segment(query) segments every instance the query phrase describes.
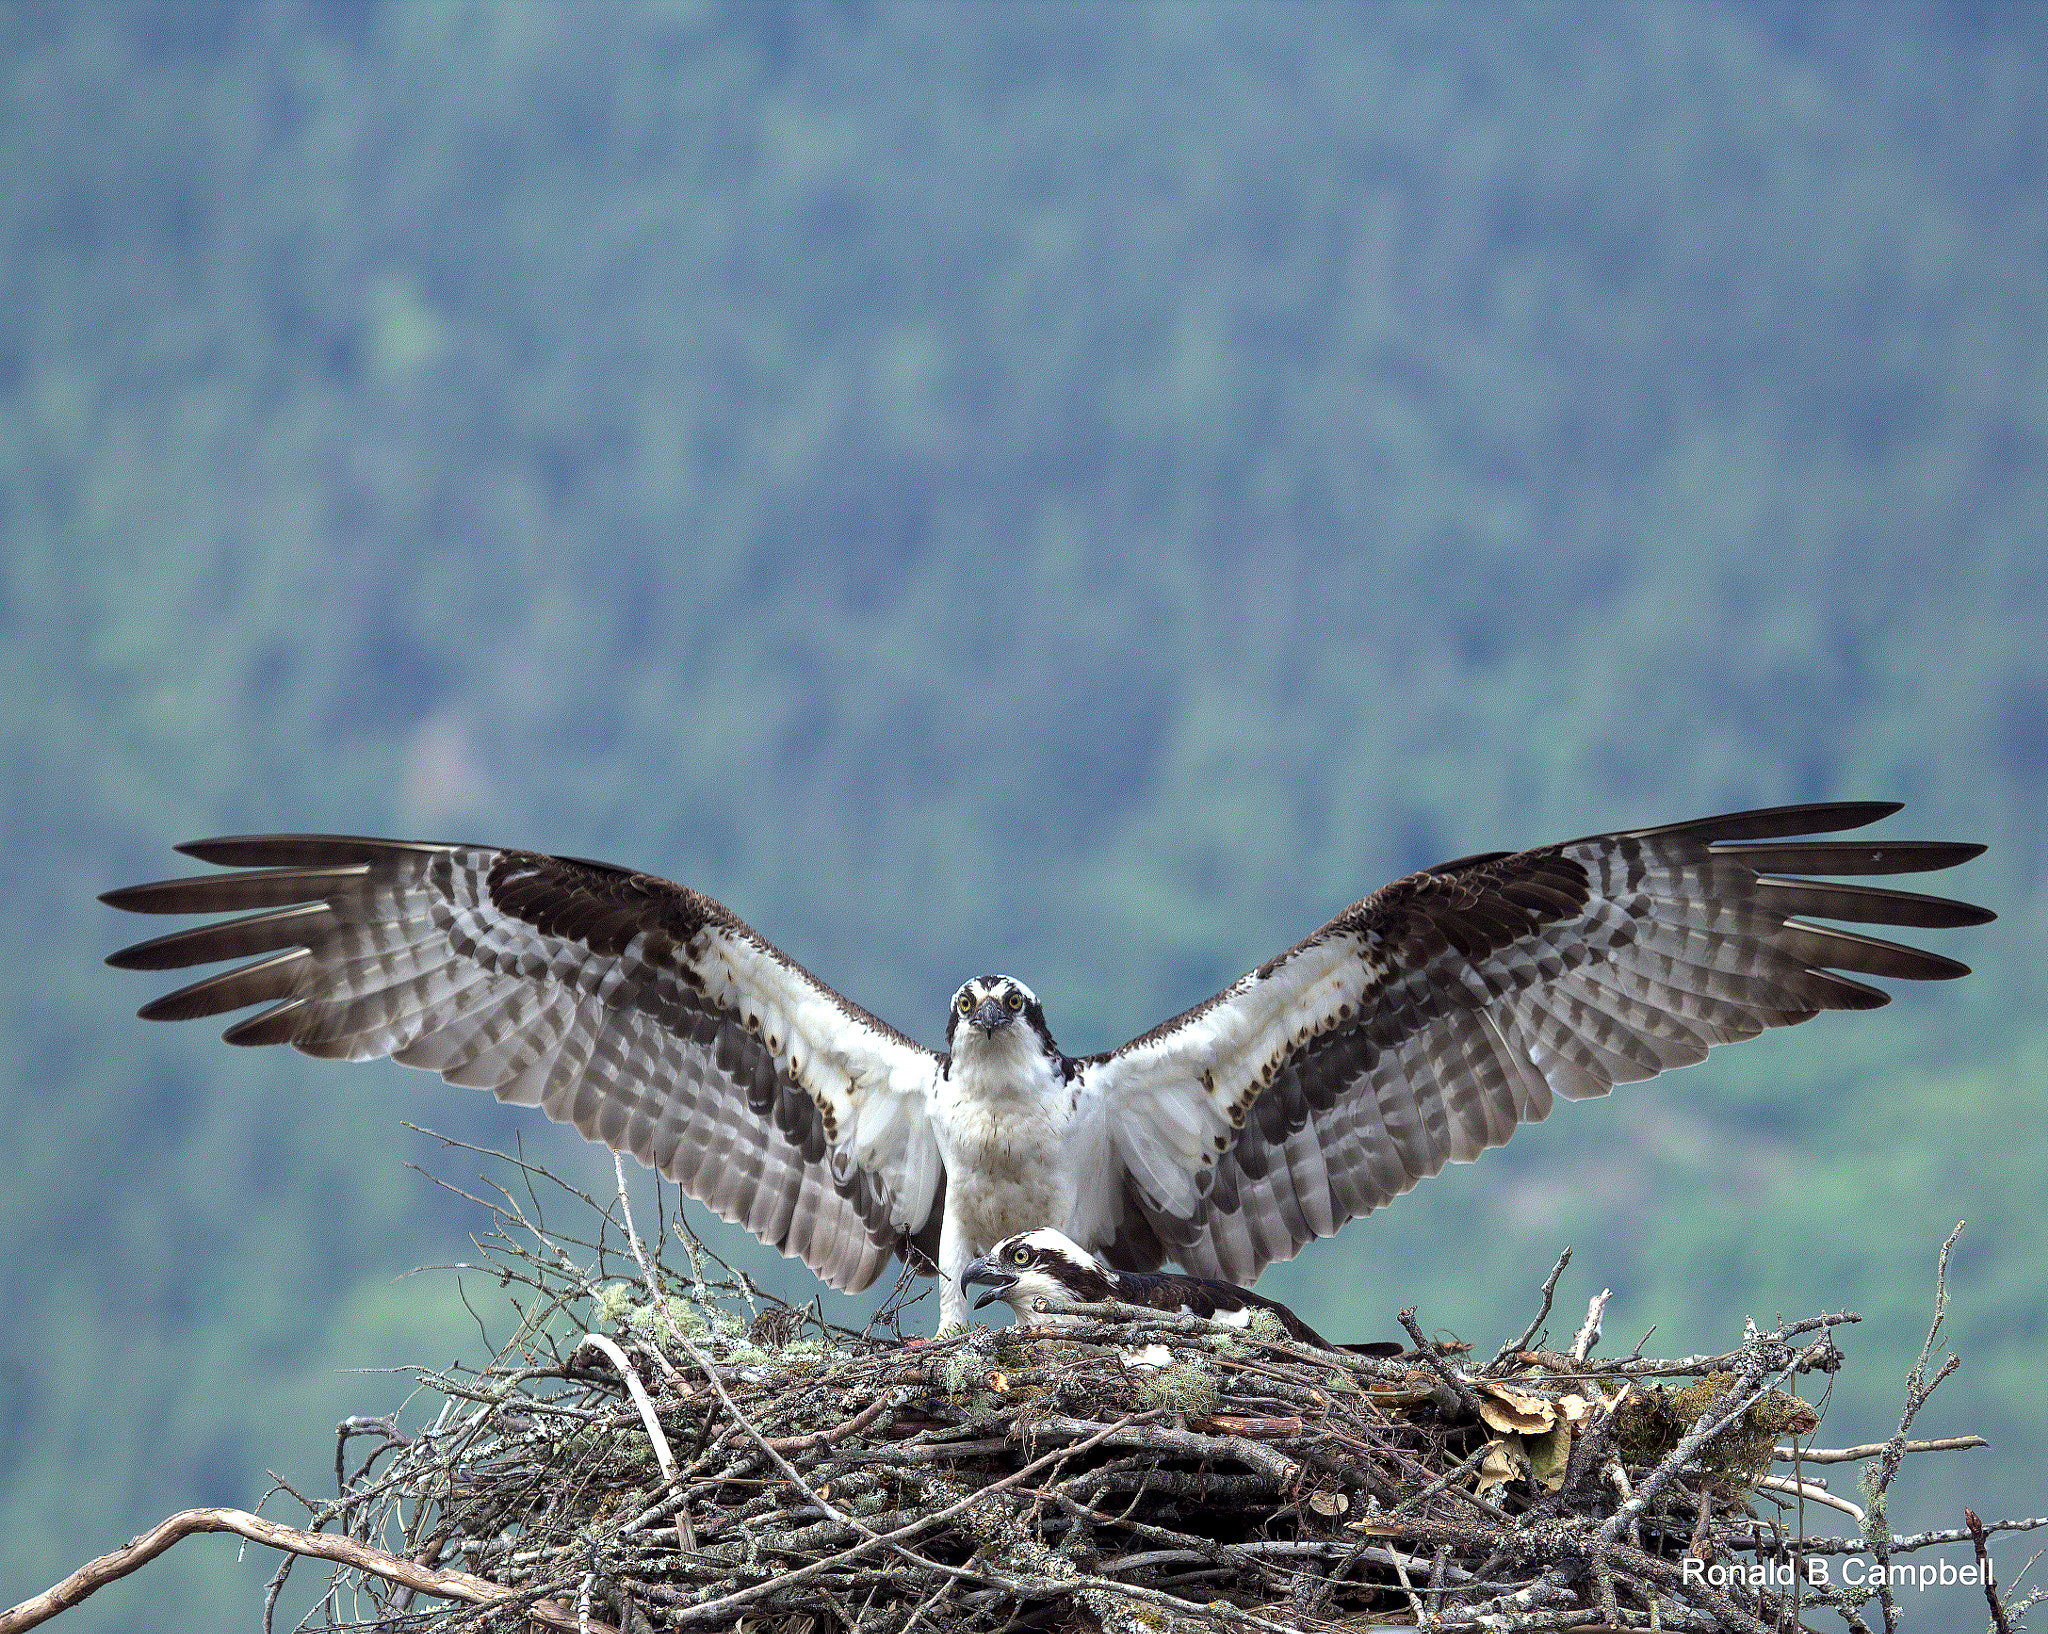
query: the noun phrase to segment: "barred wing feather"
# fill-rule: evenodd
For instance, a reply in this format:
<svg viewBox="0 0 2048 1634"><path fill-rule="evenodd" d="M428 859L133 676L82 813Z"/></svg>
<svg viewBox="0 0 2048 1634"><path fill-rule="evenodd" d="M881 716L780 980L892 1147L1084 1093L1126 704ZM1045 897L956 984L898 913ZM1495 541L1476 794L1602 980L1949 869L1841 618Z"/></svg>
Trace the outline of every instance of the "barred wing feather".
<svg viewBox="0 0 2048 1634"><path fill-rule="evenodd" d="M236 871L110 891L102 900L131 912L243 914L157 938L114 954L111 965L156 970L251 958L146 1005L145 1019L188 1019L266 1005L224 1033L235 1044L289 1043L312 1055L353 1059L387 1056L545 1112L674 1179L686 1192L846 1290L867 1287L895 1254L934 1254L944 1176L925 1108L936 1057L831 990L710 898L667 881L598 863L475 846L302 835L203 840L179 849Z"/></svg>
<svg viewBox="0 0 2048 1634"><path fill-rule="evenodd" d="M1859 978L1948 979L1967 968L1937 954L1814 922L1817 917L1887 926L1946 928L1986 922L1989 912L1936 896L1792 875L1890 875L1948 868L1982 851L1971 844L1818 840L1801 837L1863 826L1898 808L1888 803L1784 807L1459 860L1404 878L1348 908L1307 939L1212 999L1116 1051L1080 1063L1082 1091L1122 1169L1083 1238L1121 1268L1148 1268L1172 1257L1194 1272L1249 1284L1264 1267L1398 1196L1451 1161L1469 1161L1550 1112L1554 1097L1579 1099L1703 1059L1710 1048L1834 1009L1875 1008L1889 995Z"/></svg>

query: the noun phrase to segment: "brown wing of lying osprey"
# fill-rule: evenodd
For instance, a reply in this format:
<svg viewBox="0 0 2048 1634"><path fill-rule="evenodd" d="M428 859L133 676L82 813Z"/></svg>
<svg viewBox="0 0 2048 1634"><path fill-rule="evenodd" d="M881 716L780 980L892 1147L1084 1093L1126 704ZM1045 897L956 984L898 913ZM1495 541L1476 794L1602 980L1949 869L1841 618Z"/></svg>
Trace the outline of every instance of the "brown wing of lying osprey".
<svg viewBox="0 0 2048 1634"><path fill-rule="evenodd" d="M1084 1238L1114 1265L1144 1269L1170 1258L1197 1272L1248 1284L1265 1266L1398 1196L1451 1161L1468 1161L1549 1112L1555 1096L1580 1099L1705 1058L1709 1048L1835 1009L1873 1009L1889 996L1860 977L1928 981L1967 973L1954 959L1815 921L1935 928L1975 925L1994 916L1969 904L1890 888L1799 877L1897 875L1949 868L1981 853L1973 844L1806 838L1865 825L1899 809L1891 803L1782 807L1458 860L1402 879L1346 909L1312 936L1213 998L1116 1051L1080 1063L1080 1083L1122 1160L1122 1181Z"/></svg>
<svg viewBox="0 0 2048 1634"><path fill-rule="evenodd" d="M518 851L319 835L211 839L179 848L196 859L245 870L113 890L101 899L130 912L246 915L176 932L113 954L115 967L154 970L253 958L145 1005L145 1019L186 1020L264 1005L223 1035L234 1044L289 1043L311 1055L361 1060L385 1055L546 1112L676 1180L686 1192L846 1290L867 1287L896 1254L935 1256L944 1175L924 1112L935 1056L823 985L709 897L654 877L600 864Z"/></svg>

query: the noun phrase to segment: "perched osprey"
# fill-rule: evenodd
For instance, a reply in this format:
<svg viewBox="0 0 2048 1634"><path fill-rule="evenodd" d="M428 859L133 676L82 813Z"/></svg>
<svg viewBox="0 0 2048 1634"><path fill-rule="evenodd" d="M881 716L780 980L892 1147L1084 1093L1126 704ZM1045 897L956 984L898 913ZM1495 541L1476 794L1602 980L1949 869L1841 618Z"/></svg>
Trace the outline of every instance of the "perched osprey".
<svg viewBox="0 0 2048 1634"><path fill-rule="evenodd" d="M977 1311L998 1300L1008 1305L1021 1321L1054 1321L1033 1311L1033 1302L1040 1299L1081 1303L1117 1302L1167 1312L1185 1312L1238 1327L1249 1327L1254 1311L1270 1312L1290 1338L1325 1351L1348 1347L1333 1346L1286 1306L1221 1279L1162 1272L1123 1272L1108 1267L1055 1229L1041 1228L1012 1236L967 1264L961 1276L962 1290L979 1285L989 1290L972 1302ZM1375 1352L1398 1350L1399 1346L1373 1346Z"/></svg>
<svg viewBox="0 0 2048 1634"><path fill-rule="evenodd" d="M953 996L944 1053L931 1052L826 986L707 896L653 876L589 861L479 846L320 836L225 837L179 848L237 871L113 890L101 900L132 912L246 915L181 930L112 955L113 966L150 970L251 958L144 1006L142 1017L175 1021L264 1005L223 1036L352 1060L386 1055L545 1112L650 1166L841 1290L866 1288L896 1256L941 1279L941 1325L967 1321L961 1273L1014 1233L1049 1225L1117 1268L1149 1271L1166 1260L1238 1283L1549 1113L1554 1095L1576 1100L1704 1058L1709 1047L1830 1010L1874 1008L1889 995L1847 974L1934 980L1966 973L1950 958L1813 923L1810 916L1891 926L1958 927L1991 919L1982 909L1927 895L1786 876L1900 874L1947 868L1980 853L1979 845L1801 838L1873 823L1897 805L1859 802L1750 812L1448 862L1386 886L1206 1001L1107 1054L1066 1056L1029 987L1002 974L974 978Z"/></svg>

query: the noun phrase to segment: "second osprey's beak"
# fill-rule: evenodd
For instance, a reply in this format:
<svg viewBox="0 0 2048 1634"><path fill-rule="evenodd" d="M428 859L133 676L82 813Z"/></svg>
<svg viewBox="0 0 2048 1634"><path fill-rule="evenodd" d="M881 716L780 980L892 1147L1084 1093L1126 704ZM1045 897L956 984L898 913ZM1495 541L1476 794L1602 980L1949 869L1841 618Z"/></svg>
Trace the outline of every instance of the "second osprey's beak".
<svg viewBox="0 0 2048 1634"><path fill-rule="evenodd" d="M964 1267L960 1278L963 1296L971 1285L988 1284L988 1290L975 1300L972 1309L979 1310L993 1302L1004 1299L1017 1282L1016 1276L988 1255L982 1255L972 1260Z"/></svg>
<svg viewBox="0 0 2048 1634"><path fill-rule="evenodd" d="M1008 1024L1013 1018L1011 1012L992 995L983 999L969 1018L969 1023L983 1034L988 1035Z"/></svg>

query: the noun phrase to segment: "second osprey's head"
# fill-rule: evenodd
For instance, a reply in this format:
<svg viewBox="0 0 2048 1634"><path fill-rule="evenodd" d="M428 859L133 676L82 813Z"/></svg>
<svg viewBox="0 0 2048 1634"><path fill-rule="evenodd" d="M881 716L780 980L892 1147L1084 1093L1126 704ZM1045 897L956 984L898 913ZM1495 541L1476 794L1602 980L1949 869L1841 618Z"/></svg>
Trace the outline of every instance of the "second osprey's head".
<svg viewBox="0 0 2048 1634"><path fill-rule="evenodd" d="M971 1260L961 1273L962 1293L979 1284L987 1289L973 1304L976 1311L998 1300L1009 1305L1021 1321L1062 1321L1033 1311L1033 1301L1042 1299L1081 1303L1099 1302L1112 1296L1111 1275L1084 1249L1056 1229L1041 1228L1011 1236L980 1257Z"/></svg>
<svg viewBox="0 0 2048 1634"><path fill-rule="evenodd" d="M1046 1029L1041 1004L1031 989L1010 976L995 974L973 978L961 986L953 997L948 1019L947 1040L949 1051L961 1048L963 1028L971 1039L994 1040L1015 1026L1034 1037L1042 1049L1057 1051Z"/></svg>

